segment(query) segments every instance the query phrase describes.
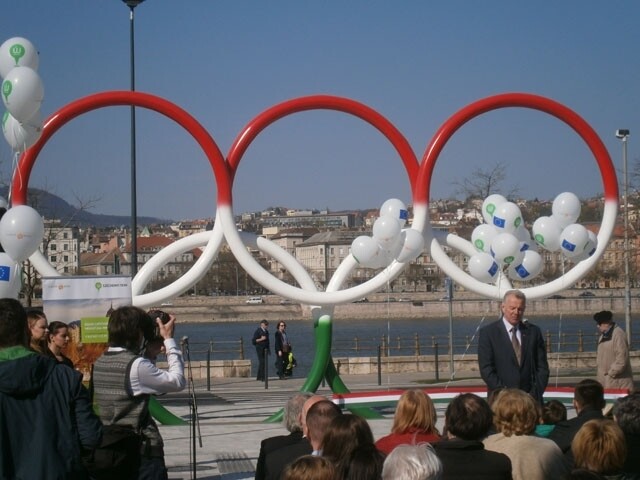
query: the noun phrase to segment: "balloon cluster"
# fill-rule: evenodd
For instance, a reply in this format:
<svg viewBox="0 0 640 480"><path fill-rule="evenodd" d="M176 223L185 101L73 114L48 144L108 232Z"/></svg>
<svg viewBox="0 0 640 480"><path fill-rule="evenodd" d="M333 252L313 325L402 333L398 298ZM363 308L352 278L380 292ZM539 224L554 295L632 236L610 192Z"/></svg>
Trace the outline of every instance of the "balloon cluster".
<svg viewBox="0 0 640 480"><path fill-rule="evenodd" d="M538 246L550 252L560 252L569 260L576 263L589 257L595 252L597 245L597 238L595 234L576 222L580 214L581 206L577 195L566 191L555 198L552 205L552 215L539 217L532 225L532 236L525 227L520 208L499 194L492 194L483 201L482 214L485 222L474 229L471 240L478 253L471 256L468 265L469 273L479 281L490 283L495 281L499 273L505 270L509 278L513 280L526 281L531 280L540 274L544 266L542 256L537 252Z"/></svg>
<svg viewBox="0 0 640 480"><path fill-rule="evenodd" d="M39 61L39 55L34 45L27 39L20 37L14 37L4 42L0 47L0 76L3 80L2 85L2 99L6 109L2 119L2 127L5 138L15 152L23 152L36 142L40 136L42 128L42 117L40 110L44 95L43 84L37 72Z"/></svg>
<svg viewBox="0 0 640 480"><path fill-rule="evenodd" d="M407 263L414 259L421 253L424 246L424 238L421 232L410 228L403 228L408 218L408 210L404 203L397 199L390 199L384 202L380 210L380 216L376 220L373 226L372 236L359 236L352 242L351 253L357 262L361 265L368 268L382 268L388 266L394 259L400 263Z"/></svg>

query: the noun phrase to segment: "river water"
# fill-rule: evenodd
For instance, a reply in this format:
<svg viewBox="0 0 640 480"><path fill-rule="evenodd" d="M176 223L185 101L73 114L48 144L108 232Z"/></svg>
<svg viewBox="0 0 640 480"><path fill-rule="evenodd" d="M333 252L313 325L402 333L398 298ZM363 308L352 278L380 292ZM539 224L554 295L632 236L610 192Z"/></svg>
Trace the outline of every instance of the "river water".
<svg viewBox="0 0 640 480"><path fill-rule="evenodd" d="M427 319L401 319L333 320L333 357L350 356L375 356L383 336L389 339L386 352L390 355L415 355L416 333L421 355L434 355L433 341L438 342L438 355L448 355L450 323L448 318L431 318ZM257 322L219 322L213 323L176 324L175 338L189 337L191 360L205 360L211 345L210 359L240 359L240 342L241 338L245 358L251 359L255 364L256 354L251 342L252 334L258 326ZM569 352L578 350L578 331L583 333L583 351L594 351L596 347L596 326L591 316L585 316L566 318L562 316L540 316L535 318L528 318L530 322L539 326L544 334L549 333L552 352ZM305 376L308 372L314 357L315 344L313 323L309 321L288 321L287 331L297 363L295 376ZM480 327L494 321L496 317L473 319L457 319L451 322L455 354L477 354L477 332ZM271 348L273 352L274 334L277 322L270 323ZM562 343L557 342L559 337L563 339ZM356 337L358 348L356 352ZM398 336L400 340L398 349Z"/></svg>

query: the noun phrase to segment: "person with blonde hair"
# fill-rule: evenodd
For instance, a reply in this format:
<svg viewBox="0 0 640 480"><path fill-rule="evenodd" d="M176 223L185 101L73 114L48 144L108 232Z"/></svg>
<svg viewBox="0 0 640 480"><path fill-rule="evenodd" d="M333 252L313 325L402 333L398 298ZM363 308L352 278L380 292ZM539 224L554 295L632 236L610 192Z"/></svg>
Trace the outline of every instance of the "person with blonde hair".
<svg viewBox="0 0 640 480"><path fill-rule="evenodd" d="M305 455L286 466L280 478L282 480L336 480L336 472L332 463L327 459L321 456Z"/></svg>
<svg viewBox="0 0 640 480"><path fill-rule="evenodd" d="M441 438L436 426L437 418L435 407L431 399L424 391L417 389L409 389L402 394L397 405L390 434L379 439L375 444L378 449L387 455L397 446L403 444L414 444L436 442Z"/></svg>
<svg viewBox="0 0 640 480"><path fill-rule="evenodd" d="M511 461L512 467L512 475L514 480L536 480L559 479L569 472L561 450L552 440L534 436L535 427L539 422L539 412L537 403L530 395L518 389L510 388L502 391L493 404L494 425L498 433L488 436L483 442L486 449L507 455Z"/></svg>
<svg viewBox="0 0 640 480"><path fill-rule="evenodd" d="M571 447L576 467L582 469L601 474L606 478L611 479L625 478L622 475L627 452L624 434L620 427L613 420L605 419L587 421L575 435Z"/></svg>

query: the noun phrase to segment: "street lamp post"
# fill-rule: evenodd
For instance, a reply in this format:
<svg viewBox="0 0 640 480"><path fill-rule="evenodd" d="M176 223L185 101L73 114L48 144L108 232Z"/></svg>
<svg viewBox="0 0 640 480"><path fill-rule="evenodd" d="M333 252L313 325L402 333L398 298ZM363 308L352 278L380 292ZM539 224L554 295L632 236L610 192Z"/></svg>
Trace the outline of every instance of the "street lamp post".
<svg viewBox="0 0 640 480"><path fill-rule="evenodd" d="M624 262L625 284L625 299L624 303L625 315L625 324L627 337L629 345L631 346L632 331L631 330L631 303L630 280L629 237L628 226L629 228L628 189L627 154L627 140L630 133L629 129L620 129L616 131L616 137L622 141L623 153L623 181L624 203Z"/></svg>
<svg viewBox="0 0 640 480"><path fill-rule="evenodd" d="M138 270L137 259L137 198L136 167L136 128L135 107L131 105L130 112L131 134L131 210L131 277L135 276ZM134 37L134 8L145 0L121 0L130 8L130 87L131 91L135 91L135 60Z"/></svg>

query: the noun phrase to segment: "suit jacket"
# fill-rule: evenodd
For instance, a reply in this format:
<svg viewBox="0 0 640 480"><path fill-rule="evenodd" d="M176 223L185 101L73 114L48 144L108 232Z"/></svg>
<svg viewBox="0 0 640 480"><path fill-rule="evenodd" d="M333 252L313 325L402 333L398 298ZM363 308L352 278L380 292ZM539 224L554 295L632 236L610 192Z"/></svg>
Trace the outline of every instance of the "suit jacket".
<svg viewBox="0 0 640 480"><path fill-rule="evenodd" d="M542 402L542 396L547 385L549 376L549 370L544 339L541 330L536 326L529 323L521 323L518 327L521 333L521 347L522 359L519 365L511 341L509 333L505 327L502 319L498 320L480 329L478 349L478 358L480 373L490 392L500 388L517 388L529 393L535 398Z"/></svg>
<svg viewBox="0 0 640 480"><path fill-rule="evenodd" d="M600 419L604 418L601 410L596 408L586 407L575 417L564 421L558 422L548 438L552 440L558 445L565 455L565 459L572 468L574 464L574 460L571 449L571 444L579 429L587 422L594 419Z"/></svg>
<svg viewBox="0 0 640 480"><path fill-rule="evenodd" d="M266 480L266 456L272 452L281 448L300 442L302 438L302 431L296 431L287 435L275 436L262 440L256 468L255 480Z"/></svg>
<svg viewBox="0 0 640 480"><path fill-rule="evenodd" d="M258 348L269 351L270 343L269 338L269 334L268 330L264 331L260 326L255 331L252 338L252 343ZM264 335L266 336L266 340L259 342L255 341Z"/></svg>
<svg viewBox="0 0 640 480"><path fill-rule="evenodd" d="M287 465L303 455L307 455L312 453L312 447L307 438L301 438L298 442L273 451L265 456L265 480L279 480L282 472Z"/></svg>

